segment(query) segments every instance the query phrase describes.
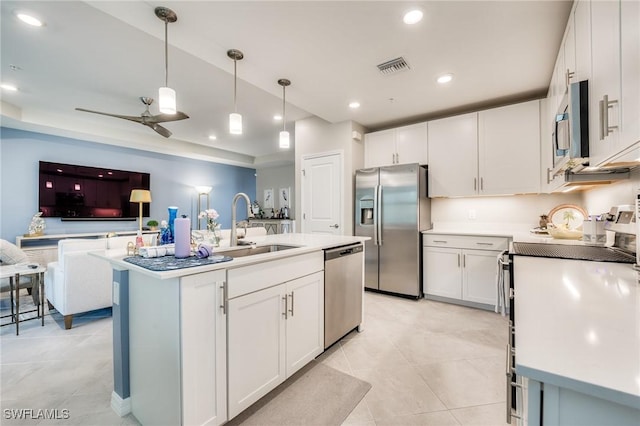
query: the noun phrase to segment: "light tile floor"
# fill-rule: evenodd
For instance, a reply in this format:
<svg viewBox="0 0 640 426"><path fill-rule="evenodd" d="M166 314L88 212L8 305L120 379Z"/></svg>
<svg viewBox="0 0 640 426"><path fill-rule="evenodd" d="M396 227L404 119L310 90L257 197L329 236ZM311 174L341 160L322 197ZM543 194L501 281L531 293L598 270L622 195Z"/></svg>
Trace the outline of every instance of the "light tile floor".
<svg viewBox="0 0 640 426"><path fill-rule="evenodd" d="M505 425L505 395L504 352L507 340L507 320L495 313L426 300L417 301L365 292L365 330L361 333L352 332L317 359L332 367L370 382L374 386L343 424L352 425ZM55 312L47 316L44 328L36 320L21 323L20 336L15 336L14 326L1 327L0 334L0 421L2 425L34 424L101 425L138 425L136 419L130 415L121 419L109 408L113 385L112 358L112 321L108 309L75 318L72 330L65 330L61 316ZM60 416L63 409L69 410L69 419L47 420L24 420L8 419L6 410L20 408L57 410Z"/></svg>

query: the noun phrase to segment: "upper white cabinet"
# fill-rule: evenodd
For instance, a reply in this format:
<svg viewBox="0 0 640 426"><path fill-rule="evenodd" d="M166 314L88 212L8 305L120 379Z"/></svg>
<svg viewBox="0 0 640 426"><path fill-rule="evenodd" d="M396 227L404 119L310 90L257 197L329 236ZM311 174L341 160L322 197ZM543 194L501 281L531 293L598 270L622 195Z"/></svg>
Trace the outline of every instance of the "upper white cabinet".
<svg viewBox="0 0 640 426"><path fill-rule="evenodd" d="M590 87L590 149L591 165L601 165L607 163L614 157L640 140L639 122L640 116L639 100L640 96L640 37L639 33L640 5L637 1L591 1L591 31L592 77Z"/></svg>
<svg viewBox="0 0 640 426"><path fill-rule="evenodd" d="M385 166L397 164L418 163L423 165L428 163L427 150L427 123L420 123L411 125L365 134L365 168Z"/></svg>
<svg viewBox="0 0 640 426"><path fill-rule="evenodd" d="M540 101L527 102L428 122L429 147L429 197L450 196L499 195L522 193L538 193L540 189Z"/></svg>
<svg viewBox="0 0 640 426"><path fill-rule="evenodd" d="M428 150L429 165L428 172L428 191L430 197L463 196L478 195L478 150L477 113L466 114L432 121L428 122L428 137L429 141Z"/></svg>
<svg viewBox="0 0 640 426"><path fill-rule="evenodd" d="M479 194L488 195L498 195L522 193L540 193L540 101L536 100L528 102L478 112L479 182Z"/></svg>

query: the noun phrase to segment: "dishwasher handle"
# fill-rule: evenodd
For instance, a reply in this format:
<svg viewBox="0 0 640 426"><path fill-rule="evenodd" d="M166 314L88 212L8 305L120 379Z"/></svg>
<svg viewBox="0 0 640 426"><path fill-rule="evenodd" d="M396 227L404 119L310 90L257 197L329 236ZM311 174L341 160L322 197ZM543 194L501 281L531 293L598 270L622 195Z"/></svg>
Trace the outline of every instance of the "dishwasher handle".
<svg viewBox="0 0 640 426"><path fill-rule="evenodd" d="M346 256L352 255L363 252L363 244L353 244L355 245L343 246L329 249L325 250L325 261L335 259Z"/></svg>

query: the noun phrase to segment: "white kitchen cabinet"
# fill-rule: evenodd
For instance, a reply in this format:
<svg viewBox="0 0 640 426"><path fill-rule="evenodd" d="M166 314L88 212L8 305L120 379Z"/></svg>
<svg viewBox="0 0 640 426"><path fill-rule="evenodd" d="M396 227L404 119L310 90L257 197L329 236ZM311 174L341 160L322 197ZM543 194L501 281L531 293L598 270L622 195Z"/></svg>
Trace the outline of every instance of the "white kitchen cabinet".
<svg viewBox="0 0 640 426"><path fill-rule="evenodd" d="M478 112L478 161L479 165L478 172L478 194L485 195L500 195L522 193L540 193L540 101L536 100Z"/></svg>
<svg viewBox="0 0 640 426"><path fill-rule="evenodd" d="M625 149L640 141L640 1L622 1L620 6L621 10L621 93L622 111L621 126L621 150Z"/></svg>
<svg viewBox="0 0 640 426"><path fill-rule="evenodd" d="M222 307L225 278L225 271L216 271L163 280L160 284L156 278L130 270L129 303L134 308L129 312L131 408L137 420L144 424L217 425L227 422L226 405L226 315Z"/></svg>
<svg viewBox="0 0 640 426"><path fill-rule="evenodd" d="M427 139L427 123L420 123L411 125L365 134L365 168L377 167L398 164L406 164L413 163L428 164Z"/></svg>
<svg viewBox="0 0 640 426"><path fill-rule="evenodd" d="M229 289L228 296L228 401L229 419L234 417L255 402L321 353L324 348L324 280L322 251L282 260L235 269L228 272Z"/></svg>
<svg viewBox="0 0 640 426"><path fill-rule="evenodd" d="M508 238L500 237L476 236L467 236L444 234L425 234L423 238L423 290L425 297L489 309L493 309L496 301L496 285L497 255L508 248Z"/></svg>
<svg viewBox="0 0 640 426"><path fill-rule="evenodd" d="M467 196L478 195L478 148L477 113L469 113L428 122L428 153L429 163L428 178L429 182L428 189L430 197Z"/></svg>
<svg viewBox="0 0 640 426"><path fill-rule="evenodd" d="M591 79L591 43L590 2L587 0L576 0L569 21L573 23L575 63L574 68L568 67L571 74L570 82L572 83Z"/></svg>

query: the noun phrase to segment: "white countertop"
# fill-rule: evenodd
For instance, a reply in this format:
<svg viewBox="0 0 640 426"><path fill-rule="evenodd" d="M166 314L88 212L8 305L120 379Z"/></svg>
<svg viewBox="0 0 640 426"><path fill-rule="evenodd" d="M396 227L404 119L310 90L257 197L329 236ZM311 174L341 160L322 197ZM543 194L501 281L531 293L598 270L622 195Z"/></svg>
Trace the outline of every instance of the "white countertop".
<svg viewBox="0 0 640 426"><path fill-rule="evenodd" d="M638 408L640 404L640 289L637 273L630 264L583 261L517 256L514 265L515 291L516 373L542 381L555 381L555 384Z"/></svg>
<svg viewBox="0 0 640 426"><path fill-rule="evenodd" d="M529 231L516 230L512 229L498 229L492 228L486 229L472 229L458 230L448 228L422 231L423 234L454 235L469 236L485 236L511 238L513 242L521 242L540 243L574 245L584 245L585 243L580 240L556 239L549 235L541 234L536 234Z"/></svg>
<svg viewBox="0 0 640 426"><path fill-rule="evenodd" d="M325 249L364 241L370 239L369 237L343 236L320 234L309 234L290 233L261 236L248 238L258 246L277 244L297 246L296 248L249 256L235 258L230 261L207 265L160 272L150 270L134 265L123 260L127 256L123 250L112 250L102 254L97 252L90 254L106 259L119 269L127 269L134 270L159 279L167 279L222 269L229 269L303 254ZM225 255L225 249L245 248L249 246L228 247L228 240L223 240L222 246L213 252L216 254Z"/></svg>

